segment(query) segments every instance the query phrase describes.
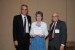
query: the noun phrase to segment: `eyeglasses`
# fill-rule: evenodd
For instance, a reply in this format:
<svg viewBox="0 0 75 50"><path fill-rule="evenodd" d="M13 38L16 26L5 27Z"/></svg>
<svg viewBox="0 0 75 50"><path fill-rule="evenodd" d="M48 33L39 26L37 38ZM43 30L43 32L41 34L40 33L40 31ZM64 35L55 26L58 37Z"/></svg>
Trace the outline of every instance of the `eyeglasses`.
<svg viewBox="0 0 75 50"><path fill-rule="evenodd" d="M27 9L20 9L23 10L29 10Z"/></svg>
<svg viewBox="0 0 75 50"><path fill-rule="evenodd" d="M59 17L57 16L51 16L54 17Z"/></svg>

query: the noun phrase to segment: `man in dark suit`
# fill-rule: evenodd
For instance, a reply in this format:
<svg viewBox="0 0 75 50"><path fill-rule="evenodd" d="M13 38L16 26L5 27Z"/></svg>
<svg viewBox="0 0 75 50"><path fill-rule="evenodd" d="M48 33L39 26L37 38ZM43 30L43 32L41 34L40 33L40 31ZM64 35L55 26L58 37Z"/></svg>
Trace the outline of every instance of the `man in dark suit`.
<svg viewBox="0 0 75 50"><path fill-rule="evenodd" d="M24 4L22 5L21 6L21 14L19 15L14 16L13 23L13 36L14 44L16 48L16 50L29 50L30 38L29 33L31 25L31 18L28 14L28 6Z"/></svg>
<svg viewBox="0 0 75 50"><path fill-rule="evenodd" d="M50 24L49 35L49 41L48 50L65 50L67 37L67 29L66 25L64 21L59 20L59 16L58 13L54 13L52 16L52 23Z"/></svg>

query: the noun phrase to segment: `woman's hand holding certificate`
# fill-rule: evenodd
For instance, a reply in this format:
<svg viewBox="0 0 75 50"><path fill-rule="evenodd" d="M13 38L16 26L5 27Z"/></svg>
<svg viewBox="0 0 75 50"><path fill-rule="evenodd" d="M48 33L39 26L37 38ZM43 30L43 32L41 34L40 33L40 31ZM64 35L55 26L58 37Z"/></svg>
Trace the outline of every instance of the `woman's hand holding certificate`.
<svg viewBox="0 0 75 50"><path fill-rule="evenodd" d="M36 34L32 34L29 36L33 37L36 37Z"/></svg>
<svg viewBox="0 0 75 50"><path fill-rule="evenodd" d="M46 36L43 34L39 34L40 37L44 38Z"/></svg>

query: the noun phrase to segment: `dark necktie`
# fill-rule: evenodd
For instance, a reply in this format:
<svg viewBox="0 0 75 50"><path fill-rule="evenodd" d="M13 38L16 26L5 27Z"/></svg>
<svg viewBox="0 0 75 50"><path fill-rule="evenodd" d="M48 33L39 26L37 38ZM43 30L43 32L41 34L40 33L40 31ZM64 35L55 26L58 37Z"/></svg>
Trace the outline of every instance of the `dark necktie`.
<svg viewBox="0 0 75 50"><path fill-rule="evenodd" d="M54 28L55 24L55 22L51 30L51 33L53 33Z"/></svg>
<svg viewBox="0 0 75 50"><path fill-rule="evenodd" d="M26 17L24 17L25 21L24 22L24 33L26 33Z"/></svg>
<svg viewBox="0 0 75 50"><path fill-rule="evenodd" d="M54 36L54 32L55 22L51 30L50 31L49 40L52 40L54 38L51 36Z"/></svg>

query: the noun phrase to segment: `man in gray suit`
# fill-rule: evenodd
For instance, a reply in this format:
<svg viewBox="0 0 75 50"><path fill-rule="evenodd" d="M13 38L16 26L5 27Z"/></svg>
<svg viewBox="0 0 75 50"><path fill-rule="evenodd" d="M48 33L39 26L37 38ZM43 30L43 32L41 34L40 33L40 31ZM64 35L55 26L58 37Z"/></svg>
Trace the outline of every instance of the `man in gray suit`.
<svg viewBox="0 0 75 50"><path fill-rule="evenodd" d="M58 13L54 13L52 16L52 23L50 24L49 35L49 41L48 50L65 50L67 38L67 29L66 25L64 21L59 20L59 16Z"/></svg>

